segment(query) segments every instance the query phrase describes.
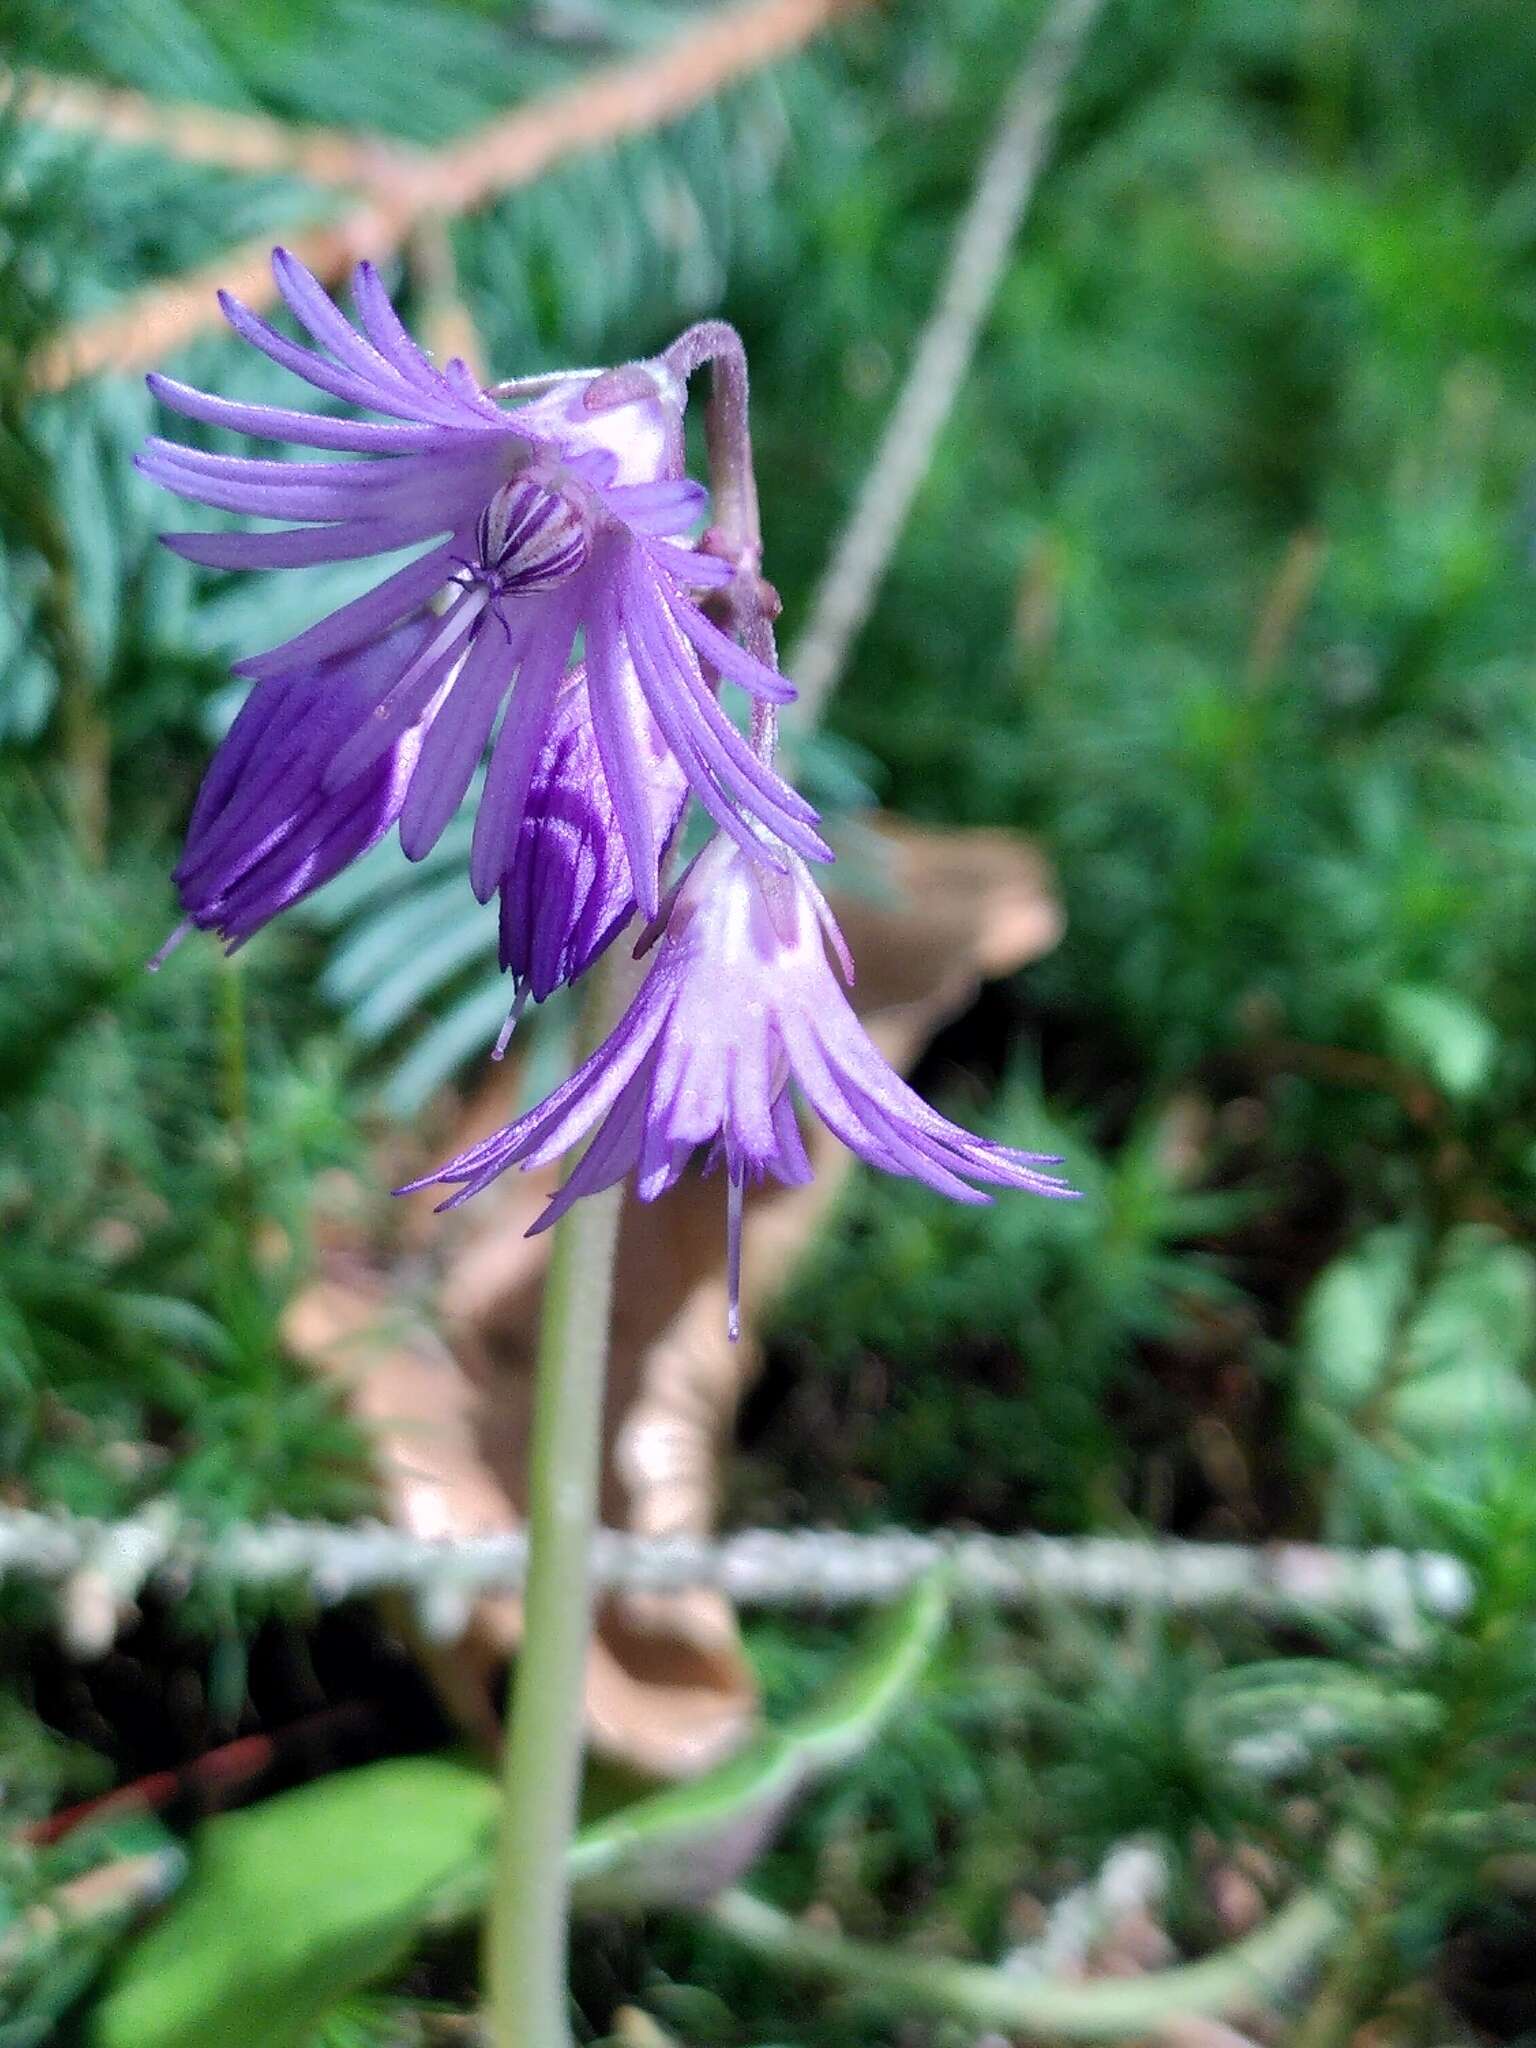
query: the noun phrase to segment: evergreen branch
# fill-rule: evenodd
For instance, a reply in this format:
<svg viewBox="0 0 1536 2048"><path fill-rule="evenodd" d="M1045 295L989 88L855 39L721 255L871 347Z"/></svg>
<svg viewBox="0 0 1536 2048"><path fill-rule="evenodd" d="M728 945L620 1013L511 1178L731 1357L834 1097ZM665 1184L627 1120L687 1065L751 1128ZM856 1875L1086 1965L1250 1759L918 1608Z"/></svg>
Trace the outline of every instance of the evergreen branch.
<svg viewBox="0 0 1536 2048"><path fill-rule="evenodd" d="M800 692L792 716L801 728L814 724L868 615L975 352L981 325L994 299L1011 247L1037 187L1066 85L1105 0L1056 0L1010 92L957 234L946 271L880 445L812 600L810 617L786 666Z"/></svg>
<svg viewBox="0 0 1536 2048"><path fill-rule="evenodd" d="M67 530L44 480L50 472L39 466L28 515L29 535L46 572L39 590L37 615L40 637L52 655L58 684L57 706L67 801L78 853L89 866L100 866L105 857L108 825L111 733L98 701L98 683L83 620L77 572Z"/></svg>
<svg viewBox="0 0 1536 2048"><path fill-rule="evenodd" d="M324 283L336 283L358 259L389 259L428 219L454 219L534 181L560 161L660 127L803 44L839 16L866 0L741 0L639 57L605 65L435 151L376 150L359 181L361 200L331 223L266 233L181 276L132 293L118 307L70 326L32 357L27 380L34 392L59 391L99 372L143 370L222 322L215 296L221 286L262 312L276 297L269 266L272 242L284 242Z"/></svg>
<svg viewBox="0 0 1536 2048"><path fill-rule="evenodd" d="M744 0L744 4L720 9L650 54L599 68L525 108L513 110L433 155L427 168L423 203L452 218L476 209L502 194L530 183L564 157L588 152L620 139L646 134L676 119L731 84L798 49L839 16L865 4L865 0Z"/></svg>
<svg viewBox="0 0 1536 2048"><path fill-rule="evenodd" d="M283 244L323 281L334 283L361 259L387 260L406 239L414 222L412 212L399 199L386 203L370 199L333 222L264 233L179 276L127 295L115 308L72 324L34 354L27 367L28 385L34 393L60 392L101 373L145 371L190 341L223 326L216 295L222 288L260 312L269 307L275 295L270 263L274 240Z"/></svg>
<svg viewBox="0 0 1536 2048"><path fill-rule="evenodd" d="M41 126L124 147L149 147L183 162L219 167L236 173L292 175L315 185L353 191L375 187L393 164L408 163L422 153L413 146L379 136L287 122L279 118L182 103L164 104L138 91L32 70L9 72L0 67L0 101L7 101L22 118Z"/></svg>

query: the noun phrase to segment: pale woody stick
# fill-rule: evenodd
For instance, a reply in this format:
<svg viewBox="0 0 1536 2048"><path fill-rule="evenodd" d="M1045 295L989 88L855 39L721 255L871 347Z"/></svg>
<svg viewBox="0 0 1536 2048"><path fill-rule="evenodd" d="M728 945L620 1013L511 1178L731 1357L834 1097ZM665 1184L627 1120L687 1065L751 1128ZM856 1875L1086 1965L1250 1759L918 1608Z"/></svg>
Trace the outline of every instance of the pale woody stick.
<svg viewBox="0 0 1536 2048"><path fill-rule="evenodd" d="M878 449L812 601L810 617L785 666L800 695L789 716L798 730L813 725L868 615L933 455L935 444L968 372L981 328L1043 168L1063 92L1104 0L1056 0L1009 95L955 241L943 281Z"/></svg>

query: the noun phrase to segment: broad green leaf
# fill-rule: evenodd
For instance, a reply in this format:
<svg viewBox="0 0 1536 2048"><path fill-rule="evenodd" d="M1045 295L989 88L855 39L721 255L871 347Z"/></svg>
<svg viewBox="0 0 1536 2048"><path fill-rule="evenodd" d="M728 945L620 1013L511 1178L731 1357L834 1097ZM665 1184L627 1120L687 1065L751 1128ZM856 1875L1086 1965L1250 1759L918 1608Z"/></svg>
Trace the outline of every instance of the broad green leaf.
<svg viewBox="0 0 1536 2048"><path fill-rule="evenodd" d="M294 2048L332 2005L400 1964L424 1928L463 1920L482 1903L497 1796L493 1779L468 1763L441 1756L393 1761L342 1774L210 1823L200 1833L190 1877L175 1906L130 1952L96 2015L90 2048ZM943 1628L948 1596L935 1576L881 1620L861 1658L827 1697L781 1732L770 1732L707 1778L646 1796L582 1828L573 1851L571 1877L582 1902L629 1907L699 1900L733 1882L761 1850L797 1796L865 1748L921 1675Z"/></svg>
<svg viewBox="0 0 1536 2048"><path fill-rule="evenodd" d="M483 1861L496 1806L495 1781L471 1764L446 1756L397 1760L334 1776L207 1824L197 1837L191 1875L173 1907L128 1953L95 2017L91 2048L291 2048L331 2003L397 1964L457 1878Z"/></svg>
<svg viewBox="0 0 1536 2048"><path fill-rule="evenodd" d="M1397 1055L1429 1078L1448 1095L1459 1101L1474 1097L1486 1087L1494 1071L1499 1048L1498 1034L1485 1016L1456 992L1435 986L1399 985L1384 991L1382 1009L1389 1042Z"/></svg>
<svg viewBox="0 0 1536 2048"><path fill-rule="evenodd" d="M1315 1283L1302 1310L1300 1326L1300 1361L1307 1393L1330 1411L1351 1412L1376 1392L1386 1378L1414 1295L1416 1246L1412 1231L1400 1225L1375 1230L1328 1266Z"/></svg>
<svg viewBox="0 0 1536 2048"><path fill-rule="evenodd" d="M1536 1256L1484 1224L1463 1224L1449 1231L1431 1261L1406 1225L1376 1230L1332 1265L1316 1284L1302 1314L1300 1357L1308 1419L1334 1470L1332 1533L1350 1541L1417 1542L1426 1506L1484 1499L1513 1461L1528 1457L1536 1443Z"/></svg>
<svg viewBox="0 0 1536 2048"><path fill-rule="evenodd" d="M1390 1422L1432 1461L1481 1453L1516 1430L1528 1430L1536 1413L1536 1398L1528 1377L1536 1348L1536 1258L1483 1225L1465 1225L1450 1233L1431 1286L1414 1318L1407 1342L1408 1375L1392 1394Z"/></svg>

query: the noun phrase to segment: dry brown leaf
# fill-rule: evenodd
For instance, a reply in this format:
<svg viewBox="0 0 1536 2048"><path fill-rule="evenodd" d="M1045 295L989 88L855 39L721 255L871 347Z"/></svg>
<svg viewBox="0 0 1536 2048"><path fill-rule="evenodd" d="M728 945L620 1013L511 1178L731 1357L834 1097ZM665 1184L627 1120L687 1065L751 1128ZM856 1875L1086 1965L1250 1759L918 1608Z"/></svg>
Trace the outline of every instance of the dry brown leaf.
<svg viewBox="0 0 1536 2048"><path fill-rule="evenodd" d="M340 1256L290 1306L285 1332L296 1353L343 1384L348 1405L372 1438L385 1515L422 1536L473 1535L520 1526L538 1298L550 1240L525 1236L555 1184L553 1171L507 1175L452 1218L431 1218L431 1195L416 1197L407 1242L437 1247L442 1279L429 1318L395 1282ZM768 1187L748 1198L744 1238L743 1341L727 1342L722 1185L690 1175L663 1202L626 1207L617 1272L602 1511L606 1523L649 1535L706 1534L714 1525L719 1457L758 1359L751 1329L808 1243L849 1168L848 1154L819 1127L807 1137L817 1179L805 1188ZM841 900L836 907L861 971L854 1003L887 1059L907 1069L938 1029L971 1001L981 979L1016 970L1057 943L1062 919L1045 862L1030 845L1001 831L939 832L885 820L876 828L890 860L891 901ZM702 1772L741 1742L755 1715L756 1695L729 1606L713 1592L698 1591L603 1600L588 1672L587 1708L594 1747L650 1774L672 1777ZM520 1602L507 1597L477 1601L453 1643L427 1642L423 1652L450 1711L479 1740L493 1740L500 1673L519 1636ZM468 1108L465 1137L479 1137L512 1114L516 1077L499 1068Z"/></svg>

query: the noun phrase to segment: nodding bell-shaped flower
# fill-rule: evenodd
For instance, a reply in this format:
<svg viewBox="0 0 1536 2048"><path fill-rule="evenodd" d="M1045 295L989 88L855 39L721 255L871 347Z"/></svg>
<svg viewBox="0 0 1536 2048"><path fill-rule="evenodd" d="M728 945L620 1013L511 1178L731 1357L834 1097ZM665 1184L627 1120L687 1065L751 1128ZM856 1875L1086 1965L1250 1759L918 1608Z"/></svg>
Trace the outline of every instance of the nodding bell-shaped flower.
<svg viewBox="0 0 1536 2048"><path fill-rule="evenodd" d="M805 1182L813 1176L789 1094L792 1081L820 1120L859 1157L882 1170L911 1177L959 1202L985 1202L977 1182L1063 1198L1074 1191L1049 1169L1060 1161L978 1138L935 1112L890 1068L855 1016L827 954L829 944L849 982L853 971L832 914L803 864L792 856L776 870L721 835L697 859L675 895L654 962L624 1017L597 1051L541 1105L413 1186L453 1185L444 1209L468 1200L510 1167L547 1165L589 1134L591 1143L533 1230L547 1229L579 1199L633 1175L639 1198L651 1201L675 1183L698 1147L708 1145L727 1175L730 1327L739 1329L742 1193L747 1181Z"/></svg>
<svg viewBox="0 0 1536 2048"><path fill-rule="evenodd" d="M370 264L354 273L355 326L296 258L278 249L272 261L280 295L316 347L296 344L231 297L221 301L229 324L251 345L322 393L385 416L373 422L229 401L156 376L149 383L166 406L200 423L372 460L294 462L212 453L152 438L138 459L143 473L184 498L224 511L295 522L276 531L168 534L176 553L218 569L276 569L372 557L431 543L372 589L276 648L237 662L236 671L263 682L386 643L397 653L325 728L321 788L334 796L400 752L404 735L434 714L406 771L399 833L409 858L427 854L460 804L495 733L471 850L471 884L486 901L506 875L576 636L583 636L593 730L641 909L656 914L660 850L644 788L649 765L626 700L637 693L692 792L725 830L745 839L756 824L805 857L829 858L811 807L753 753L717 699L722 681L775 704L794 696L781 677L703 615L695 595L731 582L735 569L690 542L708 495L683 474L683 385L664 360L550 379L550 389L509 410L456 359L438 369L408 335ZM426 629L406 643L391 636L413 623Z"/></svg>

